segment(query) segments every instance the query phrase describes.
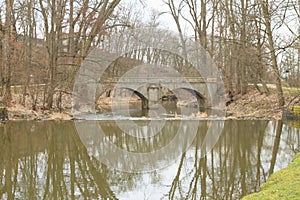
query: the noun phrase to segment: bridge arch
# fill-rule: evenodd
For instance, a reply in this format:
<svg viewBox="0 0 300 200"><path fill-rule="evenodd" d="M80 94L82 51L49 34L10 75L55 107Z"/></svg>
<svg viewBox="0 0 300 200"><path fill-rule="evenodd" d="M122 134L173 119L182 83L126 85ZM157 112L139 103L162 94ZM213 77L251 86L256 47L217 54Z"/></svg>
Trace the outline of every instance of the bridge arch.
<svg viewBox="0 0 300 200"><path fill-rule="evenodd" d="M104 93L108 93L110 96L111 91L118 89L124 89L130 91L141 99L142 103L142 109L148 109L148 103L149 101L147 97L145 96L147 95L142 93L144 92L138 91L137 90L130 87L114 87L112 88L109 86L106 87L99 90L96 96L96 103L97 101Z"/></svg>
<svg viewBox="0 0 300 200"><path fill-rule="evenodd" d="M148 109L148 100L145 95L138 91L134 89L127 87L119 87L119 89L124 89L128 90L132 92L140 98L142 102L142 109Z"/></svg>
<svg viewBox="0 0 300 200"><path fill-rule="evenodd" d="M111 62L103 72L98 81L99 87L101 92L114 85L116 88L123 87L134 93L141 99L143 104L142 109L149 109L154 104L160 103L166 95L166 91L170 90L171 91L178 88L187 91L194 96L197 100L199 107L203 110L212 106L212 96L211 93L216 93L218 88L215 86L219 80L214 74L208 73L203 67L201 63L196 62L197 66L192 60L189 60L180 54L167 50L163 50L160 48L150 47L152 48L146 48L136 49L120 55ZM134 52L143 52L148 51L158 55L157 60L148 60L143 57L136 57ZM151 85L157 86L157 92L155 93L154 89L151 89ZM200 59L203 59L207 62L206 57Z"/></svg>
<svg viewBox="0 0 300 200"><path fill-rule="evenodd" d="M173 90L175 94L179 92L179 90L183 90L189 92L191 94L197 99L198 105L200 109L200 111L204 111L207 107L206 103L207 105L206 99L199 91L189 88L181 87L183 88L177 88Z"/></svg>

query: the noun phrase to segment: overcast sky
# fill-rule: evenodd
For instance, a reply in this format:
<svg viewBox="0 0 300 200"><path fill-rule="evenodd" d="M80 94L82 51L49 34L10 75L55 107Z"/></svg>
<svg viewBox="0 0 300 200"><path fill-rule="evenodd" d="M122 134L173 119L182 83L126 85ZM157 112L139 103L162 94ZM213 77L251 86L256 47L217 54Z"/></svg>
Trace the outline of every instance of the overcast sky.
<svg viewBox="0 0 300 200"><path fill-rule="evenodd" d="M145 16L145 21L150 18L152 11L156 11L158 13L167 12L169 11L167 5L166 6L163 2L163 0L144 0L144 5L141 4L139 0L126 0L126 4L127 2L129 3L136 6L136 8L142 10L143 14L144 18ZM177 32L176 24L175 24L173 19L171 15L168 13L166 13L160 16L158 21L161 27L163 28Z"/></svg>
<svg viewBox="0 0 300 200"><path fill-rule="evenodd" d="M126 3L129 3L137 6L135 8L143 10L143 13L145 17L145 21L150 18L151 12L151 10L155 10L159 13L164 12L168 12L169 10L167 6L163 1L165 0L140 0L145 3L143 7L139 0L125 0ZM175 23L170 13L166 13L162 15L161 15L158 20L161 27L170 30L177 32L176 24ZM285 24L279 29L275 29L274 32L278 37L277 38L279 39L286 40L287 37L296 37L290 31ZM296 33L297 33L297 27L299 27L300 23L300 19L297 20L297 18L293 13L294 16L289 19L285 20L288 22L290 28ZM190 36L194 34L190 25L182 19L181 18L182 27L184 31L184 33ZM188 16L189 14L190 13L185 14Z"/></svg>

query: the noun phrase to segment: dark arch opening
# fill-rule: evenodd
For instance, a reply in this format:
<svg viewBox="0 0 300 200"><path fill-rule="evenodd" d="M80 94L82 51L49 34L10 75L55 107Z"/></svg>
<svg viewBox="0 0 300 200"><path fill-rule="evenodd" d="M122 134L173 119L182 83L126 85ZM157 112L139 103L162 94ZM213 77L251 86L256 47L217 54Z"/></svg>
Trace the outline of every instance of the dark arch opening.
<svg viewBox="0 0 300 200"><path fill-rule="evenodd" d="M195 90L190 88L176 88L174 91L175 94L179 96L178 94L179 90L183 90L187 91L194 96L197 100L200 111L204 111L206 107L205 103L206 103L205 101L206 99L202 94Z"/></svg>
<svg viewBox="0 0 300 200"><path fill-rule="evenodd" d="M206 100L205 99L205 98L202 94L195 90L188 88L177 88L179 89L175 89L175 91L178 90L183 89L181 90L185 90L189 92L198 99Z"/></svg>
<svg viewBox="0 0 300 200"><path fill-rule="evenodd" d="M140 98L142 102L142 108L143 110L148 109L148 99L141 93L131 88L125 87L121 87L118 89L124 89L128 90L132 92Z"/></svg>
<svg viewBox="0 0 300 200"><path fill-rule="evenodd" d="M128 90L132 92L136 95L143 100L147 100L147 98L141 93L131 88L125 87L121 87L117 89L124 89Z"/></svg>
<svg viewBox="0 0 300 200"><path fill-rule="evenodd" d="M131 88L125 87L118 87L116 88L111 89L109 88L104 89L100 94L99 92L96 99L99 99L105 92L107 97L110 97L112 91L118 89L124 90L123 89L130 91L134 94L141 99L141 105L142 103L141 108L144 109L148 109L148 99L141 93Z"/></svg>

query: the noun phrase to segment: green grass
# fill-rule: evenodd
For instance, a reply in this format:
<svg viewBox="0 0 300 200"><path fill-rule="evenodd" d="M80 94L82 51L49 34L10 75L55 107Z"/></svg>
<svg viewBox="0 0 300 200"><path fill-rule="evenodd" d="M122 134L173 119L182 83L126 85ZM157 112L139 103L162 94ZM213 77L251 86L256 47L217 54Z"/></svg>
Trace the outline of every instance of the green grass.
<svg viewBox="0 0 300 200"><path fill-rule="evenodd" d="M243 200L272 200L277 199L296 200L300 200L300 154L298 154L288 166L288 167L277 172L271 175L267 182L261 186L261 191L257 193L254 193L244 197Z"/></svg>
<svg viewBox="0 0 300 200"><path fill-rule="evenodd" d="M300 93L300 89L296 88L283 88L283 93L286 94L299 94Z"/></svg>
<svg viewBox="0 0 300 200"><path fill-rule="evenodd" d="M282 89L284 94L300 94L300 86L299 88L297 87L292 87L287 84L283 84L282 82ZM268 87L270 93L273 94L271 93L275 93L277 92L276 88L272 88ZM261 86L257 86L261 89L263 89L263 87Z"/></svg>
<svg viewBox="0 0 300 200"><path fill-rule="evenodd" d="M23 87L17 87L11 86L10 91L11 89L11 93L21 93L23 91Z"/></svg>

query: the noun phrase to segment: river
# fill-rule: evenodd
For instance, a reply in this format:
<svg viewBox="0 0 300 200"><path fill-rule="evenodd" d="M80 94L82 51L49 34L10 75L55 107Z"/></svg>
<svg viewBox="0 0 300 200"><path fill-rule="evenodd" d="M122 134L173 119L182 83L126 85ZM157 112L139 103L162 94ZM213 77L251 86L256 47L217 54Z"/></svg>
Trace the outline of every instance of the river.
<svg viewBox="0 0 300 200"><path fill-rule="evenodd" d="M150 120L141 119L137 120L47 121L9 121L0 125L0 199L131 199L240 199L245 195L259 190L260 186L266 181L271 174L287 166L300 148L300 130L296 128L298 122L291 122L256 120Z"/></svg>

